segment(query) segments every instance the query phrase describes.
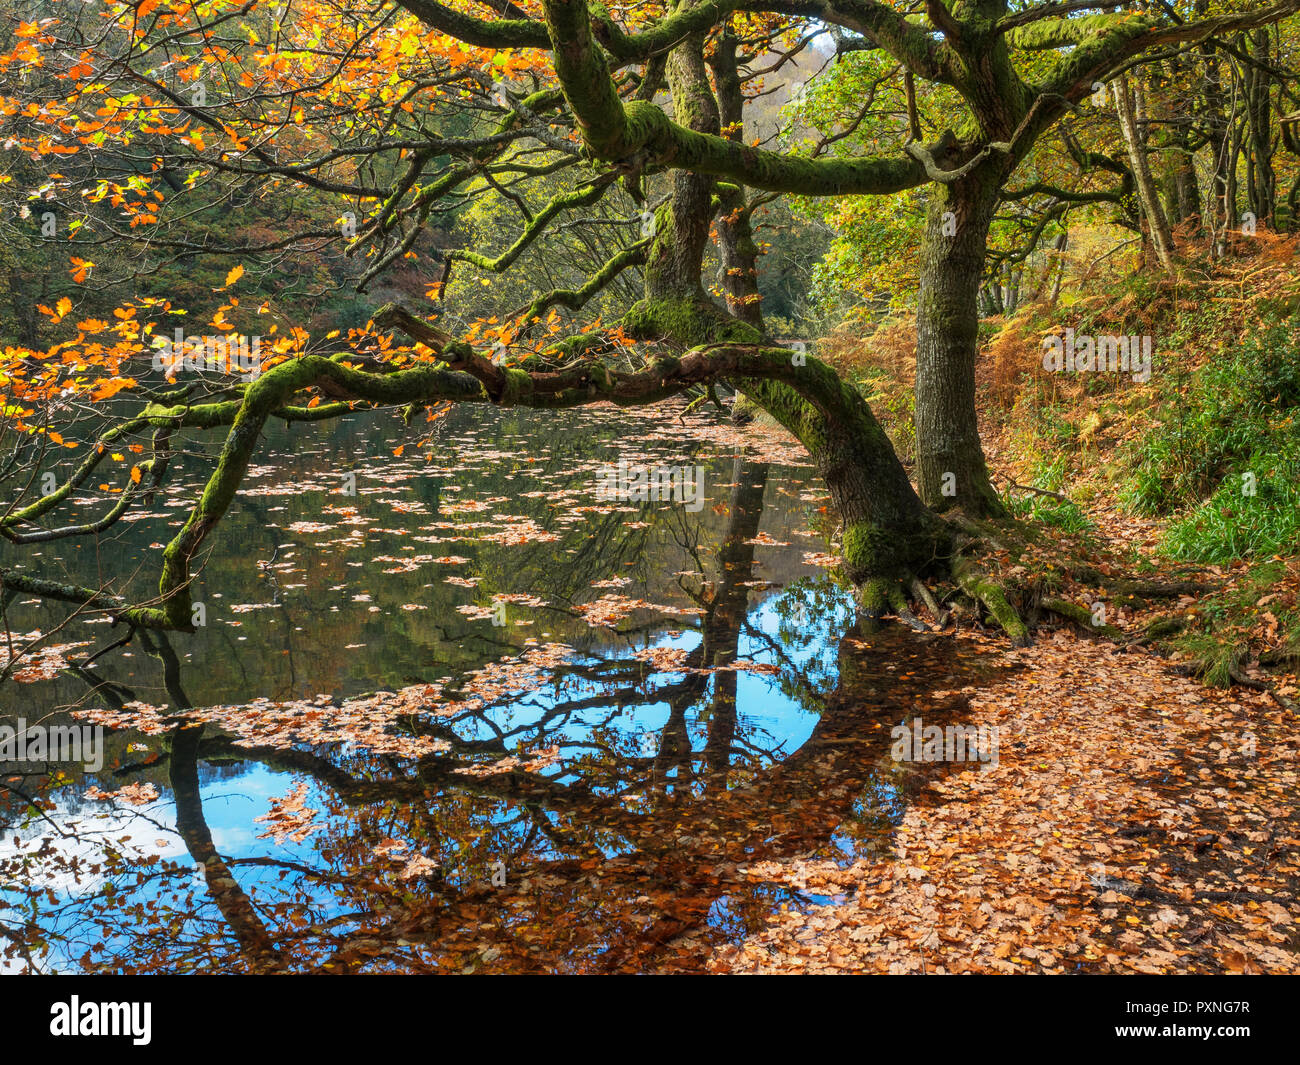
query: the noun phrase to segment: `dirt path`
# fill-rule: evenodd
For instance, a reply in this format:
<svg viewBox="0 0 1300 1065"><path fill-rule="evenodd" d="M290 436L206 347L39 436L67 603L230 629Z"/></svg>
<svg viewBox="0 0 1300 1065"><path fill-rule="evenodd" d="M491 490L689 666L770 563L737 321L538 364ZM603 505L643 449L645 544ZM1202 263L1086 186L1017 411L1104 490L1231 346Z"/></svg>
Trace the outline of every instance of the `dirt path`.
<svg viewBox="0 0 1300 1065"><path fill-rule="evenodd" d="M997 764L914 765L927 779L893 838L893 861L841 868L830 862L781 861L751 865L748 876L834 898L811 915L784 909L758 934L714 953L709 968L724 972L1300 972L1300 861L1297 857L1297 720L1265 693L1210 690L1171 671L1161 659L1060 633L1024 651L984 648L1015 673L1003 686L972 691L969 723L1000 728Z"/></svg>

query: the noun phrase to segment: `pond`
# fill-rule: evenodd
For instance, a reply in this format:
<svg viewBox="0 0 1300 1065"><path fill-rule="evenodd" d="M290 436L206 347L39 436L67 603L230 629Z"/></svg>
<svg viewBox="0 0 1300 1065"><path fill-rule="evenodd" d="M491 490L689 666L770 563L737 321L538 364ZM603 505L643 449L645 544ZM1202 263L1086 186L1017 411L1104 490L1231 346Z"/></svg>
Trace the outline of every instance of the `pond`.
<svg viewBox="0 0 1300 1065"><path fill-rule="evenodd" d="M763 881L762 862L803 857L848 864L887 860L890 833L926 772L972 771L963 766L904 771L889 757L890 730L924 708L927 724L961 720L967 695L992 677L979 645L893 627L868 635L856 626L851 595L836 582L825 493L801 450L781 433L677 407L630 412L606 407L563 413L457 408L429 427L361 421L270 430L236 504L211 541L194 585L195 634L140 634L125 646L101 614L74 618L0 690L0 724L69 723L102 729L101 765L0 764L0 971L141 972L685 972L706 970L713 952L758 930L774 909L824 906L829 896ZM160 549L184 519L220 439L190 440L167 493L97 543L58 542L23 559L47 575L95 585L107 574L134 574L119 590L139 600L156 584ZM15 637L54 630L66 612L20 596L6 611ZM641 498L639 474L673 470L674 498Z"/></svg>

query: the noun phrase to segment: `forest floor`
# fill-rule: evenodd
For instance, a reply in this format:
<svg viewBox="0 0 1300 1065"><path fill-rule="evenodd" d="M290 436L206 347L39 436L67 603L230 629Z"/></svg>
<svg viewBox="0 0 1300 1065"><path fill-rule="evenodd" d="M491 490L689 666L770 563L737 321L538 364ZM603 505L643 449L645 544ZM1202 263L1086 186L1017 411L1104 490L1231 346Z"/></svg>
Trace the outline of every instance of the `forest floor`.
<svg viewBox="0 0 1300 1065"><path fill-rule="evenodd" d="M789 906L774 914L760 933L714 952L711 970L738 973L1068 973L1300 973L1300 813L1297 809L1299 722L1293 709L1299 683L1294 675L1267 676L1269 690L1211 688L1187 673L1186 662L1149 649L1060 630L1040 633L1034 646L1016 651L995 633L963 632L951 638L975 642L1014 678L1006 685L972 694L965 724L1000 728L998 757L988 764L913 767L924 777L893 837L887 860L852 864L797 859L753 865L747 875L833 900L810 914ZM1161 522L1130 517L1100 497L1087 510L1100 551L1154 557ZM1269 602L1300 597L1300 572L1292 561L1242 626L1241 638L1263 643L1278 626ZM1248 566L1201 566L1193 576L1212 590L1162 605L1163 612L1197 614L1203 599L1249 584ZM1154 612L1109 618L1137 639ZM989 458L999 480L1017 479L992 439Z"/></svg>
<svg viewBox="0 0 1300 1065"><path fill-rule="evenodd" d="M977 972L1300 972L1298 818L1296 720L1265 692L1212 690L1174 672L1161 658L1060 632L1025 650L990 649L1018 669L1018 682L990 697L973 696L966 724L999 726L1002 739L995 763L930 776L892 838L892 860L848 866L797 860L753 866L750 876L839 899L810 916L791 908L776 913L762 933L715 954L714 971L944 973ZM996 637L967 634L954 638L997 642Z"/></svg>

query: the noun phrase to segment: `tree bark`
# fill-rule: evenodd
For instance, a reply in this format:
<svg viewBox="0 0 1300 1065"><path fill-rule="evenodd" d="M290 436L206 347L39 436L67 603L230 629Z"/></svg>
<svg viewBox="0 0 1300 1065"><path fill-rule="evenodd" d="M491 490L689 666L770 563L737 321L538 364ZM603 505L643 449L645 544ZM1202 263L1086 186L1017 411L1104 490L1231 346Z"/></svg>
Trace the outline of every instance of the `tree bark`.
<svg viewBox="0 0 1300 1065"><path fill-rule="evenodd" d="M1198 100L1196 94L1178 92L1172 103L1174 122L1170 138L1176 157L1170 184L1170 220L1175 226L1191 222L1197 231L1201 228L1202 202L1195 164L1195 148L1193 138ZM1191 61L1175 58L1171 63L1173 76L1177 82L1191 81L1195 72Z"/></svg>
<svg viewBox="0 0 1300 1065"><path fill-rule="evenodd" d="M989 480L978 430L975 402L975 365L978 349L978 299L988 233L999 199L997 171L981 167L952 185L941 185L931 204L921 253L917 327L918 337L916 395L917 482L923 501L938 511L959 505L975 516L1002 516L1005 511Z"/></svg>
<svg viewBox="0 0 1300 1065"><path fill-rule="evenodd" d="M1267 223L1270 228L1276 228L1277 179L1273 161L1272 98L1272 78L1267 68L1270 61L1270 39L1268 29L1262 27L1250 33L1250 55L1257 63L1244 65L1244 92L1248 122L1247 162L1248 166L1248 202L1259 223Z"/></svg>
<svg viewBox="0 0 1300 1065"><path fill-rule="evenodd" d="M1147 221L1151 243L1158 261L1165 272L1172 275L1175 271L1173 237L1152 174L1147 150L1138 126L1134 96L1127 75L1121 75L1112 83L1122 137L1126 146L1136 181L1138 198Z"/></svg>

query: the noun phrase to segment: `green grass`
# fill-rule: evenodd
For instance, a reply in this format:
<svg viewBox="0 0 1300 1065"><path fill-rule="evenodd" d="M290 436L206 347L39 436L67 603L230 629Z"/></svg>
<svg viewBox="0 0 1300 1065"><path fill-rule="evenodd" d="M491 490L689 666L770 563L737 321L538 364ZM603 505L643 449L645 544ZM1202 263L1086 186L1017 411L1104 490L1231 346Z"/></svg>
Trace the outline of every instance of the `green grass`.
<svg viewBox="0 0 1300 1065"><path fill-rule="evenodd" d="M1013 490L1006 495L1004 502L1012 516L1018 519L1035 521L1072 533L1086 532L1095 528L1095 524L1079 506L1072 502L1061 501L1032 494L1018 494Z"/></svg>
<svg viewBox="0 0 1300 1065"><path fill-rule="evenodd" d="M1269 610L1277 620L1280 638L1269 654L1270 661L1300 661L1300 610L1274 602L1262 608L1259 603L1285 576L1285 564L1278 562L1266 562L1252 568L1247 576L1223 591L1202 599L1198 605L1198 615L1192 626L1165 641L1166 646L1191 657L1194 670L1209 684L1227 688L1232 682L1232 674L1254 653L1250 645L1250 636L1262 610Z"/></svg>
<svg viewBox="0 0 1300 1065"><path fill-rule="evenodd" d="M1064 494L1072 467L1071 457L1076 451L1077 428L1056 409L1042 406L1036 410L1028 441L1034 456L1030 470L1030 484L1036 488ZM1012 516L1018 519L1036 521L1072 534L1094 529L1095 525L1083 509L1073 502L1008 488L1004 496L1004 503Z"/></svg>
<svg viewBox="0 0 1300 1065"><path fill-rule="evenodd" d="M1268 557L1300 547L1300 392L1300 316L1273 323L1246 338L1225 357L1193 373L1174 374L1163 380L1156 422L1130 457L1129 482L1121 494L1122 501L1138 514L1173 517L1162 547L1172 558L1217 563L1236 559Z"/></svg>

